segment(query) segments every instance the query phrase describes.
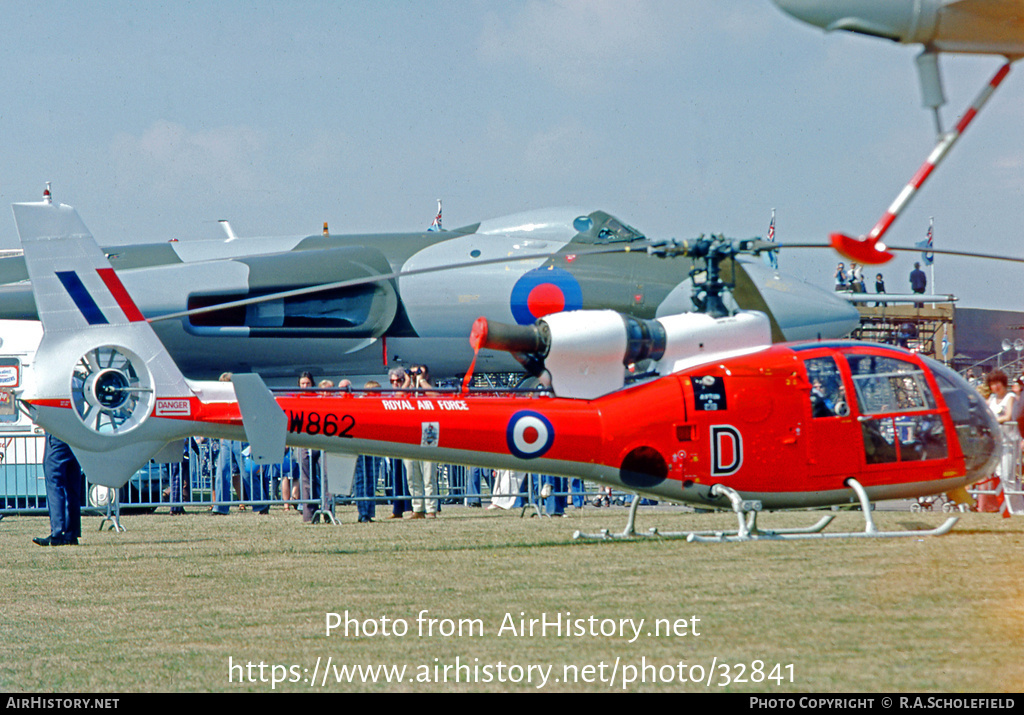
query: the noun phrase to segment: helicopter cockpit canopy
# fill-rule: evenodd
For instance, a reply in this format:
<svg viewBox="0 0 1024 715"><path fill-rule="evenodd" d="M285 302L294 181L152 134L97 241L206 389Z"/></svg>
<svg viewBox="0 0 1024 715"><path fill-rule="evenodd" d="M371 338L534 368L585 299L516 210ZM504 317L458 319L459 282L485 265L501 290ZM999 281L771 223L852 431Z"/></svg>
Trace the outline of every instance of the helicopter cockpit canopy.
<svg viewBox="0 0 1024 715"><path fill-rule="evenodd" d="M922 356L923 364L883 350L872 352L863 345L832 345L841 352L804 358L804 364L811 387L811 408L814 421L855 417L862 430L865 462L871 464L943 459L949 455L949 440L954 438L959 442L968 473L982 473L988 469L999 430L990 411L976 391L953 370ZM949 435L943 425L941 402L949 411L956 435ZM930 371L943 398L939 402L927 376Z"/></svg>
<svg viewBox="0 0 1024 715"><path fill-rule="evenodd" d="M965 466L968 472L977 472L981 477L989 474L994 467L994 456L997 440L1001 439L998 423L979 393L962 377L955 371L932 359L924 357L924 362L931 370L952 418L965 458Z"/></svg>

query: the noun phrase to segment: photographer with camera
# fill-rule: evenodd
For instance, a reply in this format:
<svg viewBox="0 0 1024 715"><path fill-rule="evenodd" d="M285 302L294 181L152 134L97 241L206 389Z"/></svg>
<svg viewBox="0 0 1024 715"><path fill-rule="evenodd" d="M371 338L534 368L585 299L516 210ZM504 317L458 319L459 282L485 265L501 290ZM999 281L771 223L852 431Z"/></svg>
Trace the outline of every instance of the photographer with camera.
<svg viewBox="0 0 1024 715"><path fill-rule="evenodd" d="M436 518L439 508L437 476L437 470L435 462L416 460L403 460L412 500L412 512L409 518L413 519ZM406 370L409 380L409 387L415 389L432 388L427 365L413 365ZM422 393L416 392L417 396L430 395L435 393Z"/></svg>

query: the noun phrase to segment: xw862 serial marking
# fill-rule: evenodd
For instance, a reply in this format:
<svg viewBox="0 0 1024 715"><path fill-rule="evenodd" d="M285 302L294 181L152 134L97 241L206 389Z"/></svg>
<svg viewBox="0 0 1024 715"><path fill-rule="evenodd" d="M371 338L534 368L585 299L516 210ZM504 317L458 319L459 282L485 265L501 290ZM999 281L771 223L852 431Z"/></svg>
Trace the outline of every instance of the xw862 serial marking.
<svg viewBox="0 0 1024 715"><path fill-rule="evenodd" d="M317 411L289 411L288 433L304 433L310 435L336 436L342 438L352 438L351 431L356 423L354 417L347 414L337 415L333 413L321 413Z"/></svg>

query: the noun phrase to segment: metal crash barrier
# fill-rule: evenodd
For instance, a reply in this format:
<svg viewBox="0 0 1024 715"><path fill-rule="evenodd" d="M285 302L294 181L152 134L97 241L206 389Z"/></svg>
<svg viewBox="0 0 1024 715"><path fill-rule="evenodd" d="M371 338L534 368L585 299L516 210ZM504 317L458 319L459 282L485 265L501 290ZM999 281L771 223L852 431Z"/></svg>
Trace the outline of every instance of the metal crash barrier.
<svg viewBox="0 0 1024 715"><path fill-rule="evenodd" d="M372 494L357 494L351 476L340 481L342 487L336 495L324 489L326 465L317 452L302 450L313 459L304 481L298 451L290 448L280 464L258 467L243 453L244 469L229 476L226 495L217 495L220 440L192 439L181 463L148 465L134 474L124 486L116 490L86 480L83 495L83 513L106 515L100 529L109 521L112 528L120 529L119 514L148 513L164 507L176 511L212 510L216 507L259 509L271 506L311 507L316 517L332 522L334 505L371 501L381 506L412 499L400 460L381 458L367 461L376 467L369 481L373 488ZM633 496L566 478L567 490L543 490L540 476L517 472L498 475L485 468L478 488L474 486L471 467L444 464L436 465L437 493L423 497L444 504L468 504L499 505L506 510L534 508L540 514L544 496L566 497L567 504L626 505ZM0 435L0 518L10 515L47 515L46 490L42 464L45 440L44 435L23 433ZM967 489L979 503L979 510L1003 512L1006 516L1024 514L1020 449L1006 444L1001 470L1011 475L1008 479L996 475ZM937 497L918 500L911 510L942 508L947 511L956 506Z"/></svg>
<svg viewBox="0 0 1024 715"><path fill-rule="evenodd" d="M244 469L230 475L225 496L218 495L220 440L190 439L181 463L159 464L153 462L136 472L125 485L116 490L91 482L86 474L82 508L85 514L103 514L114 529L120 529L119 514L155 512L159 507L179 511L212 510L216 507L256 509L272 506L312 507L317 514L332 513L334 505L368 501L390 506L394 500L411 500L401 460L380 458L368 462L377 466L371 478L372 494L356 496L351 475L341 481L341 493L333 494L322 488L327 481L325 461L314 451L304 451L312 463L305 466L308 478L304 480L298 450L289 449L280 464L261 467L253 463L243 449ZM45 435L21 433L0 435L0 515L47 515L43 461ZM436 466L438 493L427 497L443 504L495 503L500 500L509 509L538 505L541 499L540 476L521 473L503 488L494 481L492 470L485 468L478 491L472 484L470 467L445 464ZM593 488L581 481L566 479L571 489L550 492L550 496L564 496L569 504L602 501L607 504L626 504L632 495ZM295 486L308 483L308 494Z"/></svg>
<svg viewBox="0 0 1024 715"><path fill-rule="evenodd" d="M1005 516L1024 514L1024 490L1022 490L1022 465L1020 440L1008 437L1004 434L1002 457L995 473L992 477L972 486L968 491L978 503L978 511L1000 512Z"/></svg>
<svg viewBox="0 0 1024 715"><path fill-rule="evenodd" d="M307 470L308 494L297 488L303 482L298 450L290 450L280 464L258 467L244 454L244 471L231 475L226 497L217 497L219 440L191 440L187 457L179 464L150 464L137 472L118 491L86 480L83 492L83 513L106 515L103 525L111 521L111 528L120 529L119 515L153 512L162 507L175 511L212 510L215 506L248 509L287 505L299 508L309 505L319 519L332 520L334 505L371 501L381 506L411 499L401 460L383 458L372 460L377 472L370 477L373 494L357 495L351 478L341 480L343 487L336 495L322 489L326 476L319 458ZM47 515L46 493L42 462L45 440L43 434L0 434L0 518L10 515ZM511 481L496 478L491 469L485 469L478 489L473 484L471 467L443 464L437 466L437 493L424 498L438 501L439 505L480 503L510 509L534 508L541 514L542 495L541 477L513 471ZM979 509L1013 515L1024 514L1020 450L1005 446L1004 469L1013 476L1006 478L994 476L967 489L979 503ZM627 505L633 496L566 478L567 490L551 490L543 495L565 497L568 506L586 504ZM918 500L911 510L942 508L947 511L956 506L937 497Z"/></svg>
<svg viewBox="0 0 1024 715"><path fill-rule="evenodd" d="M46 514L46 492L42 464L45 441L45 437L40 434L27 434L23 433L0 436L0 515L14 514L39 513Z"/></svg>

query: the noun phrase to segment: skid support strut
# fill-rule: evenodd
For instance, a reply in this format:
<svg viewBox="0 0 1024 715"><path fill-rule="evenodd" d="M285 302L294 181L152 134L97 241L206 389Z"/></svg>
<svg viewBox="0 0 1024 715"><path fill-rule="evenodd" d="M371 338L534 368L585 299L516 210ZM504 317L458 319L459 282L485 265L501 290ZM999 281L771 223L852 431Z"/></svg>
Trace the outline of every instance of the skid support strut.
<svg viewBox="0 0 1024 715"><path fill-rule="evenodd" d="M858 532L824 532L825 527L834 519L834 515L826 515L813 525L800 528L762 529L757 526L757 515L762 509L761 501L744 500L738 492L721 484L713 486L710 492L711 497L724 496L728 498L738 521L738 528L734 531L700 531L662 532L652 527L647 534L637 534L635 530L635 519L639 496L634 498L625 530L618 534L612 534L605 528L597 534L585 534L579 531L574 533L573 539L629 539L638 536L669 538L684 538L689 542L708 542L842 538L859 538L868 537L881 538L939 536L948 533L957 522L959 517L951 517L936 529L892 531L878 531L872 516L872 505L865 489L856 479L848 478L845 483L857 495L865 520L865 529Z"/></svg>
<svg viewBox="0 0 1024 715"><path fill-rule="evenodd" d="M578 530L574 532L573 539L597 539L606 540L615 538L622 539L629 539L639 536L647 536L645 535L638 535L635 530L635 522L637 510L641 499L640 494L634 494L628 514L627 523L623 531L618 534L611 534L608 529L602 529L596 534L586 534Z"/></svg>

